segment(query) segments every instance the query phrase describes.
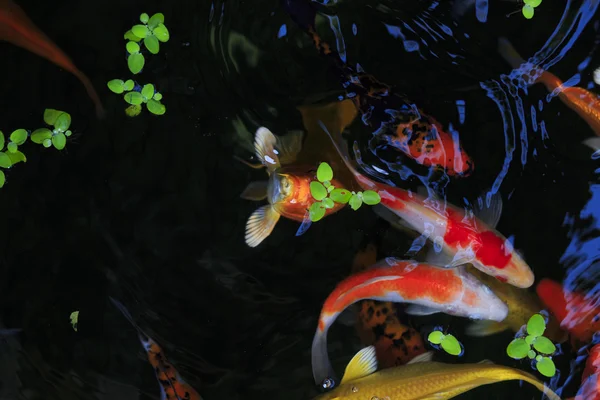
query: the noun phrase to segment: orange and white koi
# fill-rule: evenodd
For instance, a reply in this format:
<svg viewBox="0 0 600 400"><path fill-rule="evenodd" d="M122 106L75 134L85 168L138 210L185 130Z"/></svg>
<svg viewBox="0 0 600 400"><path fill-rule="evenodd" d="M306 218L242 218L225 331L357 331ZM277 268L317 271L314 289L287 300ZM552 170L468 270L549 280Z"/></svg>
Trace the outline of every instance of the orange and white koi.
<svg viewBox="0 0 600 400"><path fill-rule="evenodd" d="M307 217L308 210L315 201L310 191L310 182L315 180L315 167L306 166L282 167L282 164L288 164L294 162L301 147L303 133L299 131L292 132L285 136L277 137L265 127L260 127L255 133L255 148L257 158L261 161L261 165L256 166L246 163L254 168L266 167L269 174L269 181L251 182L241 195L241 198L258 201L267 199L269 204L261 207L252 213L247 222L245 239L248 246L255 247L270 235L281 216L302 223L297 236L307 229L311 222ZM335 203L333 207L325 210L325 216L331 215L345 206L340 203ZM341 187L341 183L334 179L330 183L336 187Z"/></svg>
<svg viewBox="0 0 600 400"><path fill-rule="evenodd" d="M489 319L501 322L507 316L508 308L489 288L477 280L462 267L446 269L390 257L382 260L367 270L350 276L339 283L324 302L312 346L312 360L313 376L317 385L322 384L330 379L335 381L334 372L329 361L327 349L327 332L339 314L345 309L356 302L367 299L400 303L408 303L417 308L424 307L435 312L444 312L451 315L467 317L474 319Z"/></svg>
<svg viewBox="0 0 600 400"><path fill-rule="evenodd" d="M600 344L596 344L590 351L586 363L582 376L582 383L574 399L575 400L600 400Z"/></svg>
<svg viewBox="0 0 600 400"><path fill-rule="evenodd" d="M133 318L126 308L117 300L110 298L111 302L118 308L135 328L138 332L140 340L147 354L150 363L154 370L161 389L161 400L203 400L199 393L183 380L176 369L167 359L161 347L141 330L134 321Z"/></svg>

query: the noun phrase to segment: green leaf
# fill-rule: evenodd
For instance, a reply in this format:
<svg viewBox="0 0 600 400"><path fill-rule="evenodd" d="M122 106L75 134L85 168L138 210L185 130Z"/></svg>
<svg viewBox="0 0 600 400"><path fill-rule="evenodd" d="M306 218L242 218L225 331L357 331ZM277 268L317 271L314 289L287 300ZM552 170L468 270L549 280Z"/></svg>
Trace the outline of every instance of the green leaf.
<svg viewBox="0 0 600 400"><path fill-rule="evenodd" d="M149 35L144 38L144 44L148 51L153 54L157 54L158 53L160 49L160 45L158 39L153 35Z"/></svg>
<svg viewBox="0 0 600 400"><path fill-rule="evenodd" d="M370 205L375 205L379 203L380 203L381 199L378 193L374 191L370 190L366 190L368 191L363 192L363 200L365 204Z"/></svg>
<svg viewBox="0 0 600 400"><path fill-rule="evenodd" d="M130 117L134 117L140 114L142 109L142 106L140 105L131 105L125 109L125 111L126 115Z"/></svg>
<svg viewBox="0 0 600 400"><path fill-rule="evenodd" d="M158 92L155 92L154 96L153 97L154 100L159 101L162 99L162 94Z"/></svg>
<svg viewBox="0 0 600 400"><path fill-rule="evenodd" d="M49 139L52 137L52 133L49 129L45 128L41 128L34 131L33 131L31 135L31 139L34 143L41 144L45 141L43 140Z"/></svg>
<svg viewBox="0 0 600 400"><path fill-rule="evenodd" d="M541 374L547 377L552 377L554 376L556 372L556 368L554 363L551 358L546 357L542 357L542 360L537 363L536 367Z"/></svg>
<svg viewBox="0 0 600 400"><path fill-rule="evenodd" d="M128 61L128 66L130 70L133 74L137 74L143 69L145 62L144 56L140 53L136 53L138 54L131 54L128 58L127 63Z"/></svg>
<svg viewBox="0 0 600 400"><path fill-rule="evenodd" d="M326 197L327 197L327 192L325 188L321 183L316 181L312 181L311 183L310 181L310 191L312 196L318 201L320 201Z"/></svg>
<svg viewBox="0 0 600 400"><path fill-rule="evenodd" d="M151 84L145 84L142 89L141 94L146 100L146 101L153 98L154 92L154 86Z"/></svg>
<svg viewBox="0 0 600 400"><path fill-rule="evenodd" d="M18 150L18 146L17 144L13 142L9 142L9 144L7 146L8 153L7 154L13 153L17 151Z"/></svg>
<svg viewBox="0 0 600 400"><path fill-rule="evenodd" d="M556 350L556 348L552 341L547 338L543 336L538 336L540 337L537 337L533 344L533 347L539 352L545 354L553 354Z"/></svg>
<svg viewBox="0 0 600 400"><path fill-rule="evenodd" d="M349 202L350 207L355 211L361 207L363 201L362 201L361 197L357 194L353 194L350 199Z"/></svg>
<svg viewBox="0 0 600 400"><path fill-rule="evenodd" d="M326 207L320 202L315 202L310 206L309 211L309 217L312 222L316 222L323 218L326 212Z"/></svg>
<svg viewBox="0 0 600 400"><path fill-rule="evenodd" d="M546 326L545 320L543 316L539 314L534 314L529 320L527 324L527 333L535 337L540 336L545 332Z"/></svg>
<svg viewBox="0 0 600 400"><path fill-rule="evenodd" d="M24 129L18 129L14 131L13 131L10 136L10 140L16 144L18 146L24 144L28 137L28 132Z"/></svg>
<svg viewBox="0 0 600 400"><path fill-rule="evenodd" d="M322 182L325 187L325 188L329 189L327 188L331 187L331 182L328 180L324 180L326 181L322 181Z"/></svg>
<svg viewBox="0 0 600 400"><path fill-rule="evenodd" d="M7 153L13 165L19 162L25 162L27 161L25 155L21 152L17 150L16 152L12 153Z"/></svg>
<svg viewBox="0 0 600 400"><path fill-rule="evenodd" d="M527 5L532 6L530 7L535 8L537 7L541 4L542 0L524 0L524 3Z"/></svg>
<svg viewBox="0 0 600 400"><path fill-rule="evenodd" d="M527 19L531 19L534 15L534 8L529 5L524 5L522 9L522 13L525 18Z"/></svg>
<svg viewBox="0 0 600 400"><path fill-rule="evenodd" d="M124 97L125 101L130 104L135 105L139 105L143 103L143 98L142 94L138 92L133 91L125 94Z"/></svg>
<svg viewBox="0 0 600 400"><path fill-rule="evenodd" d="M449 334L444 337L441 343L441 347L449 354L457 356L461 354L462 352L462 347L460 343L453 335Z"/></svg>
<svg viewBox="0 0 600 400"><path fill-rule="evenodd" d="M433 330L428 336L428 341L432 343L433 344L437 345L441 344L445 337L444 333L438 330Z"/></svg>
<svg viewBox="0 0 600 400"><path fill-rule="evenodd" d="M128 30L124 35L124 39L136 42L140 42L142 39L134 34L132 31L133 30Z"/></svg>
<svg viewBox="0 0 600 400"><path fill-rule="evenodd" d="M65 112L59 110L51 109L46 109L44 112L44 117L43 115L44 121L45 123L53 126L60 115Z"/></svg>
<svg viewBox="0 0 600 400"><path fill-rule="evenodd" d="M117 94L119 94L123 93L124 89L124 81L119 79L113 79L107 83L108 88L113 92Z"/></svg>
<svg viewBox="0 0 600 400"><path fill-rule="evenodd" d="M71 121L71 117L69 113L63 112L63 113L59 115L54 124L55 129L59 131L60 132L65 132L70 127Z"/></svg>
<svg viewBox="0 0 600 400"><path fill-rule="evenodd" d="M165 114L166 110L165 106L159 102L153 99L150 99L146 104L147 107L150 112L156 115L161 115Z"/></svg>
<svg viewBox="0 0 600 400"><path fill-rule="evenodd" d="M129 41L126 45L126 49L128 53L133 54L135 54L140 52L140 47L137 43L133 41Z"/></svg>
<svg viewBox="0 0 600 400"><path fill-rule="evenodd" d="M525 339L527 343L527 344L532 345L536 338L536 336L528 335L525 338Z"/></svg>
<svg viewBox="0 0 600 400"><path fill-rule="evenodd" d="M9 156L4 152L0 152L0 167L5 168L9 168L12 166L12 162Z"/></svg>
<svg viewBox="0 0 600 400"><path fill-rule="evenodd" d="M157 26L162 23L164 23L164 15L161 13L156 13L149 19L148 23L148 27L151 29L153 29Z"/></svg>
<svg viewBox="0 0 600 400"><path fill-rule="evenodd" d="M140 16L140 21L145 24L147 24L149 20L149 15L146 13L142 13Z"/></svg>
<svg viewBox="0 0 600 400"><path fill-rule="evenodd" d="M322 202L324 206L328 209L333 208L335 205L334 201L332 199L328 198L324 198Z"/></svg>
<svg viewBox="0 0 600 400"><path fill-rule="evenodd" d="M163 42L167 42L169 40L170 36L169 32L167 28L164 24L161 23L153 29L153 33L159 41Z"/></svg>
<svg viewBox="0 0 600 400"><path fill-rule="evenodd" d="M524 339L518 338L511 341L507 348L507 352L508 356L514 359L521 359L526 357L531 347L527 343Z"/></svg>
<svg viewBox="0 0 600 400"><path fill-rule="evenodd" d="M65 132L65 136L68 137L72 135L72 131L71 130L68 130Z"/></svg>
<svg viewBox="0 0 600 400"><path fill-rule="evenodd" d="M4 135L2 131L0 131L0 149L1 151L4 147L5 143L5 139Z"/></svg>
<svg viewBox="0 0 600 400"><path fill-rule="evenodd" d="M135 86L135 82L132 80L130 79L124 82L124 90L127 91L131 91Z"/></svg>
<svg viewBox="0 0 600 400"><path fill-rule="evenodd" d="M70 314L70 321L72 326L75 332L76 331L77 333L78 327L78 321L79 311L75 311Z"/></svg>
<svg viewBox="0 0 600 400"><path fill-rule="evenodd" d="M320 182L331 181L333 178L333 173L332 169L329 164L325 162L321 162L317 170L317 178Z"/></svg>
<svg viewBox="0 0 600 400"><path fill-rule="evenodd" d="M145 25L141 25L137 24L139 25L134 25L131 30L134 35L140 38L145 38L150 32L147 26Z"/></svg>
<svg viewBox="0 0 600 400"><path fill-rule="evenodd" d="M5 182L5 176L4 172L0 170L0 188L2 188L4 186Z"/></svg>
<svg viewBox="0 0 600 400"><path fill-rule="evenodd" d="M52 146L52 139L50 138L48 138L43 140L43 143L42 143L45 148L50 148L48 147Z"/></svg>
<svg viewBox="0 0 600 400"><path fill-rule="evenodd" d="M60 132L53 136L52 137L52 143L57 150L61 150L65 148L66 142L66 136L61 132Z"/></svg>
<svg viewBox="0 0 600 400"><path fill-rule="evenodd" d="M529 350L527 354L528 358L533 359L536 357L536 352L533 350Z"/></svg>

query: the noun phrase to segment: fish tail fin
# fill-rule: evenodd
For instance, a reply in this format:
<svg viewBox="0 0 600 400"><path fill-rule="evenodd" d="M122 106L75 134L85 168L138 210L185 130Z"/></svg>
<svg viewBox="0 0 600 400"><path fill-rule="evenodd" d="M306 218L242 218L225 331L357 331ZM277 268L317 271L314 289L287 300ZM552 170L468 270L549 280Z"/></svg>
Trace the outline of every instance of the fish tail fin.
<svg viewBox="0 0 600 400"><path fill-rule="evenodd" d="M504 331L508 329L507 325L503 323L487 320L478 320L473 322L467 326L466 331L467 335L477 337L483 337L493 335Z"/></svg>
<svg viewBox="0 0 600 400"><path fill-rule="evenodd" d="M150 338L139 326L135 321L133 317L127 308L120 302L113 297L109 296L110 300L113 304L125 317L137 331L143 346L146 347L146 343Z"/></svg>
<svg viewBox="0 0 600 400"><path fill-rule="evenodd" d="M313 376L316 385L320 386L324 385L325 380L329 378L334 380L336 380L335 373L328 357L327 340L327 326L323 329L319 325L314 337L311 350L311 360Z"/></svg>
<svg viewBox="0 0 600 400"><path fill-rule="evenodd" d="M503 37L498 38L498 51L503 58L510 64L513 69L519 68L525 61L520 55L509 41Z"/></svg>
<svg viewBox="0 0 600 400"><path fill-rule="evenodd" d="M280 214L275 210L273 206L269 204L256 209L247 220L245 236L245 240L248 246L253 247L257 246L269 236L272 232L280 217Z"/></svg>

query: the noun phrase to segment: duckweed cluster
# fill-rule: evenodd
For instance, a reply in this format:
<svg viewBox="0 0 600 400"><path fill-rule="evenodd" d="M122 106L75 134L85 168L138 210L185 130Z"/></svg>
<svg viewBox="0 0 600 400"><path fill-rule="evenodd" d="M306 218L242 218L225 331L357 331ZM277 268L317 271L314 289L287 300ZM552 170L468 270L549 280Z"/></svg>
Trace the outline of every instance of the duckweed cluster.
<svg viewBox="0 0 600 400"><path fill-rule="evenodd" d="M445 352L451 355L458 356L462 355L464 353L464 349L461 343L451 334L444 334L441 330L437 329L431 332L428 336L428 340L432 346L439 350L440 346Z"/></svg>

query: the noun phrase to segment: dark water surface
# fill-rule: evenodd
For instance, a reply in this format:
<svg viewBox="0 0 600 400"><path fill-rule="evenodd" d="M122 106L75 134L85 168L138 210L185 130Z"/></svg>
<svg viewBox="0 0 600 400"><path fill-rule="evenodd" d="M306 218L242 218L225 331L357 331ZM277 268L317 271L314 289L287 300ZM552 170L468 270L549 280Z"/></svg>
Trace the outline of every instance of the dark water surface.
<svg viewBox="0 0 600 400"><path fill-rule="evenodd" d="M50 62L9 43L0 42L0 129L6 134L17 128L41 128L44 108L63 109L72 115L74 135L62 152L29 143L24 149L28 159L7 172L7 182L0 192L0 298L2 326L24 330L0 342L0 399L160 399L158 384L133 327L108 300L109 295L124 303L140 326L161 345L180 373L205 399L309 399L316 394L310 367L310 348L322 302L338 282L349 274L351 262L366 235L383 234L389 255L405 252L414 238L390 229L367 207L343 211L311 226L304 236L294 237L299 224L282 218L271 236L254 250L244 243L245 220L261 204L238 197L250 181L266 179L265 170L252 170L232 157L252 158L254 133L262 125L279 134L304 127L298 105L333 102L344 93L330 65L275 1L19 1L26 13L92 80L109 114L103 122L95 119L92 104L78 79ZM532 20L525 20L514 2L492 2L486 23L478 22L473 9L457 22L449 15L450 3L430 1L341 1L329 8L329 18L338 17L347 60L402 91L445 125L451 122L476 166L469 179L430 181L421 169L389 163L366 150L370 132L358 119L348 128L364 150L365 162L391 171L391 180L400 187L413 188L428 181L459 207L496 187L504 198L504 212L497 229L513 241L539 279L548 277L598 297L600 274L600 182L596 173L600 163L581 142L595 134L584 121L555 97L550 103L543 85L528 87L508 76L512 69L496 52L498 36L507 37L526 60L538 52L534 62L574 85L597 91L591 76L599 66L597 1L544 0ZM124 116L125 101L106 87L107 80L129 78L123 35L143 13L163 12L171 36L158 55L150 56L137 81L155 83L168 110L158 118L145 110L136 119ZM513 331L475 340L463 334L467 320L438 314L410 319L416 327L450 327L467 350L459 362L491 361L531 371L528 362L511 360L504 351ZM339 372L361 345L353 327L336 323L329 335L330 358ZM481 387L459 397L466 399L542 398L532 386L511 382ZM568 352L554 358L562 373L550 386L562 387L575 355ZM333 45L337 38L326 17L320 16L319 31ZM464 99L467 114L462 125L455 101ZM78 332L73 331L68 315L79 310ZM580 375L563 394L573 396ZM439 354L439 360L456 363L455 357Z"/></svg>

